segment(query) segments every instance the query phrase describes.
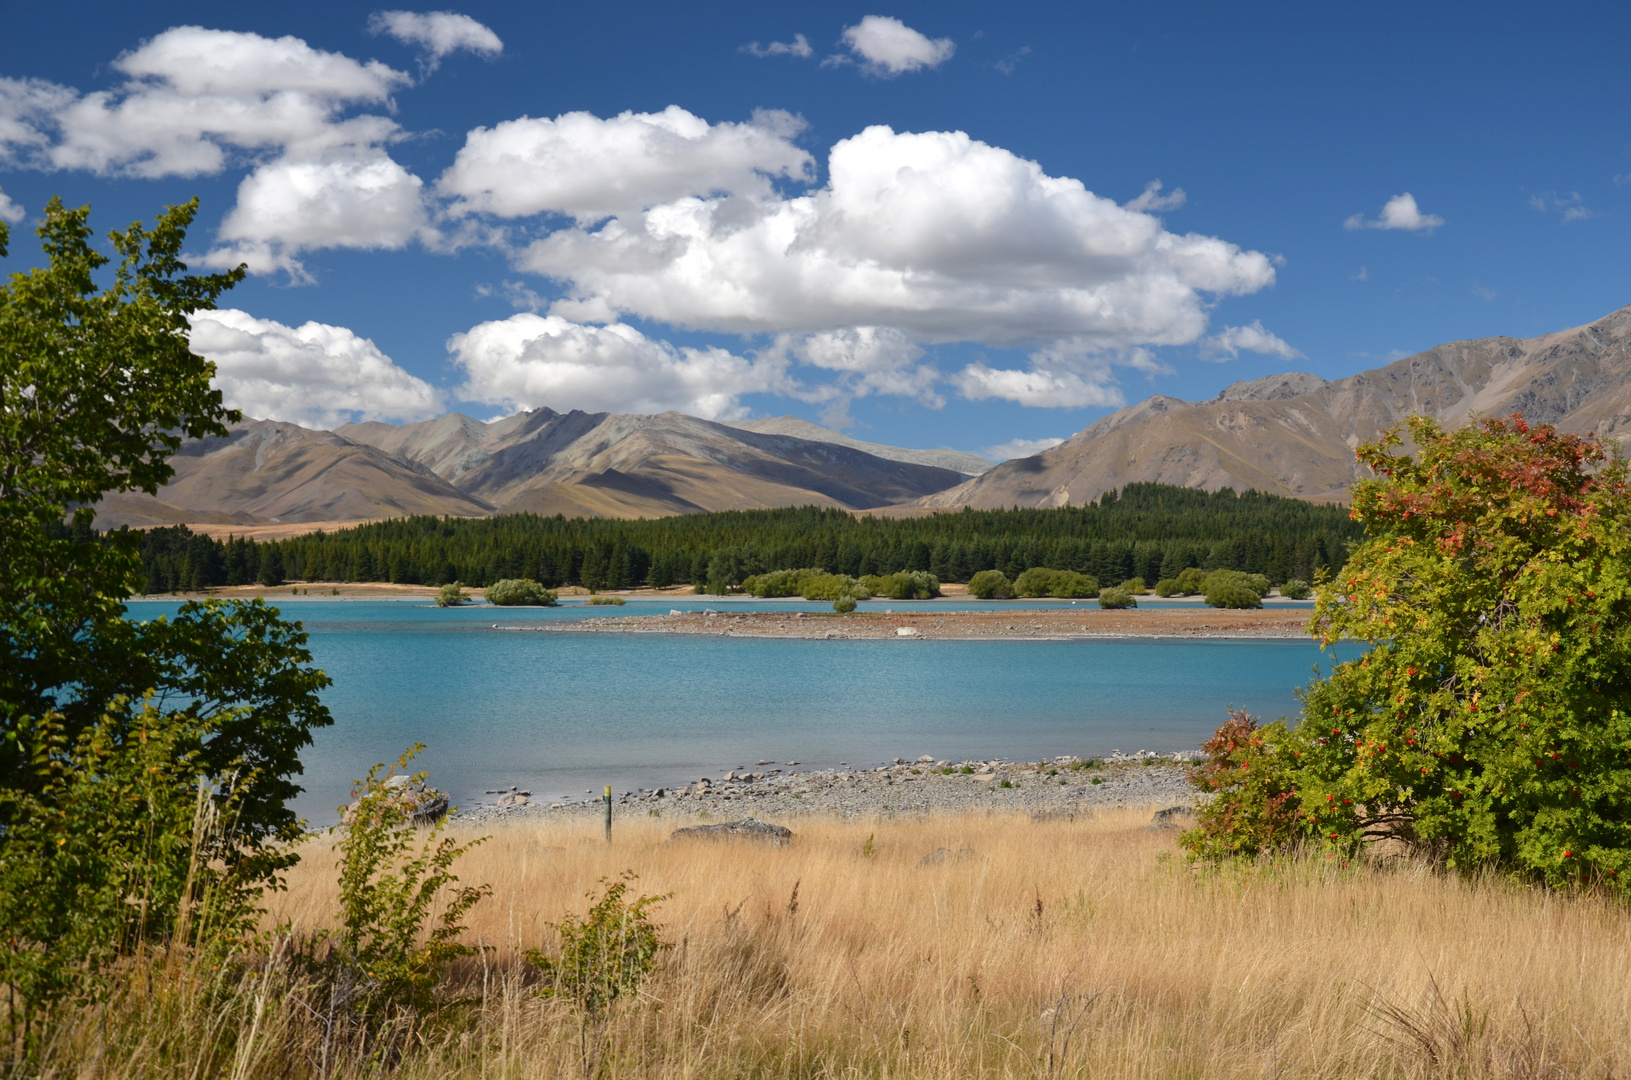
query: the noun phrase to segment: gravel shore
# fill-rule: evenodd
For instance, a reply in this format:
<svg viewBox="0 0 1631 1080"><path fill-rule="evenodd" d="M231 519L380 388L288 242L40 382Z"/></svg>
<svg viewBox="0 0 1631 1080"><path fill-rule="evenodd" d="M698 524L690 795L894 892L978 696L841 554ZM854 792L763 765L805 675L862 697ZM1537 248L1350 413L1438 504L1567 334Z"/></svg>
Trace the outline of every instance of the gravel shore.
<svg viewBox="0 0 1631 1080"><path fill-rule="evenodd" d="M1091 813L1096 808L1119 806L1192 806L1197 796L1184 771L1192 756L1184 753L1160 755L1144 752L1101 759L1066 757L1026 763L998 760L951 762L924 758L873 767L798 771L795 763L765 763L718 778L700 778L681 788L614 793L614 819L632 814L677 818L726 820L751 816L773 821L804 815L855 817L968 812L1027 813L1040 818ZM529 792L489 793L497 799L458 810L460 824L516 820L536 816L597 818L605 813L602 799L541 804L531 802Z"/></svg>
<svg viewBox="0 0 1631 1080"><path fill-rule="evenodd" d="M1307 609L1222 610L1190 609L1101 610L1096 608L971 611L940 611L928 609L854 613L842 616L830 613L745 611L725 609L682 612L675 610L666 615L617 616L496 628L507 632L582 633L668 633L725 636L821 639L1020 639L1053 640L1102 637L1235 638L1304 638L1310 613Z"/></svg>

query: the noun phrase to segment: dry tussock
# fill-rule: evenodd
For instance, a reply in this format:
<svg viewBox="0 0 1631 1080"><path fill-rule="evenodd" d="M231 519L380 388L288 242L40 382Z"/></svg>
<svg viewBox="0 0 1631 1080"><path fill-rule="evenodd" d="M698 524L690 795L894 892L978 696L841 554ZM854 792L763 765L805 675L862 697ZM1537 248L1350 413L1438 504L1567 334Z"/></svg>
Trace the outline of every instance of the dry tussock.
<svg viewBox="0 0 1631 1080"><path fill-rule="evenodd" d="M580 1077L577 1021L564 1004L540 997L519 952L551 941L547 923L568 909L585 910L601 879L632 868L643 892L671 894L656 911L673 946L642 996L611 1018L603 1077L1333 1077L1602 1078L1631 1075L1631 913L1612 901L1525 889L1500 880L1461 881L1418 866L1349 867L1319 858L1222 870L1194 871L1173 849L1172 834L1147 831L1148 810L1067 823L978 816L855 822L805 820L786 849L742 843L667 843L672 822L648 819L620 823L609 847L591 821L504 826L460 865L462 879L495 887L471 922L472 934L493 950L453 973L468 1006L421 1030L392 1069L411 1077ZM230 997L236 1031L261 1002L254 1046L240 1034L223 1070L233 1076L317 1075L310 1023L303 1023L297 985L256 1000L253 986ZM334 919L332 856L315 846L274 904L274 919L309 933ZM139 1064L133 1035L90 1072L172 1074ZM975 854L925 867L921 857L939 847Z"/></svg>

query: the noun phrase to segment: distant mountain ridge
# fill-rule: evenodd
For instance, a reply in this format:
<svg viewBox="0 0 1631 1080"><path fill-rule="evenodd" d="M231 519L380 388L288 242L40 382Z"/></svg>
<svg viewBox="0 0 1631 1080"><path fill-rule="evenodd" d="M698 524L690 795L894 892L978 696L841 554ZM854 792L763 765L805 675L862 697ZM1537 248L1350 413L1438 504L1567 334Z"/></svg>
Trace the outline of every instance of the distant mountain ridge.
<svg viewBox="0 0 1631 1080"><path fill-rule="evenodd" d="M793 416L785 415L780 417L731 422L730 426L754 432L785 435L849 447L886 459L949 469L970 476L980 475L996 464L973 453L945 448L914 450L855 440L840 433Z"/></svg>
<svg viewBox="0 0 1631 1080"><path fill-rule="evenodd" d="M1450 343L1350 377L1329 381L1308 373L1289 373L1233 384L1211 400L1195 403L1158 394L1103 418L1061 444L1032 457L1007 461L968 482L918 499L914 506L931 508L1032 506L1043 507L1085 503L1130 482L1151 481L1215 490L1227 486L1318 500L1340 500L1361 474L1352 449L1413 413L1429 414L1451 429L1476 418L1522 411L1528 419L1579 432L1594 431L1607 441L1624 444L1631 435L1631 306L1585 326L1529 339L1495 337Z"/></svg>
<svg viewBox="0 0 1631 1080"><path fill-rule="evenodd" d="M457 413L413 424L354 423L328 433L281 422L248 420L234 427L229 437L190 441L173 460L177 475L158 495L112 495L97 506L97 524L103 528L192 522L242 525L359 520L415 514L474 516L517 511L599 517L649 517L718 510L810 505L866 510L906 502L960 483L970 474L928 463L956 451L915 451L857 443L812 424L807 427L828 436L819 439L721 424L673 412L652 416L572 411L564 414L543 408L485 423Z"/></svg>

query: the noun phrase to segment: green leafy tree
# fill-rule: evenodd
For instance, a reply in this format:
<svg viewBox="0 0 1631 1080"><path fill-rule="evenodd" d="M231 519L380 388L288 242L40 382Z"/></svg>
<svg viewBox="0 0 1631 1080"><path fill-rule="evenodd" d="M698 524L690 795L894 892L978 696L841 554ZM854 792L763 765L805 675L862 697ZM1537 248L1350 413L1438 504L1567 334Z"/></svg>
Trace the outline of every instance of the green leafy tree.
<svg viewBox="0 0 1631 1080"><path fill-rule="evenodd" d="M1108 609L1123 609L1134 608L1138 606L1135 597L1125 589L1118 587L1109 587L1101 590L1098 598L1099 608Z"/></svg>
<svg viewBox="0 0 1631 1080"><path fill-rule="evenodd" d="M442 585L436 594L435 602L438 607L450 607L461 606L469 602L469 597L465 590L460 582L455 581Z"/></svg>
<svg viewBox="0 0 1631 1080"><path fill-rule="evenodd" d="M1319 588L1311 628L1327 646L1346 639L1370 646L1364 655L1338 664L1304 693L1303 721L1294 729L1264 730L1286 790L1296 791L1299 834L1346 848L1385 837L1459 869L1498 864L1553 885L1592 882L1623 890L1631 873L1631 550L1631 506L1625 461L1609 458L1599 442L1512 417L1445 432L1431 419L1415 417L1357 452L1376 478L1355 485L1352 512L1369 534L1338 575ZM1217 798L1250 804L1255 793L1222 790ZM1397 453L1406 433L1418 451Z"/></svg>
<svg viewBox="0 0 1631 1080"><path fill-rule="evenodd" d="M68 210L53 198L38 229L47 262L0 285L0 861L7 881L36 883L8 894L9 950L53 955L59 971L92 969L106 952L130 947L129 924L101 919L80 888L122 888L71 841L56 846L39 841L64 821L84 821L85 836L109 836L104 854L146 881L179 881L198 850L190 823L171 812L205 790L215 813L232 816L231 842L209 849L210 870L265 883L294 859L285 845L300 832L287 800L298 792L299 752L330 718L318 697L328 678L310 668L304 633L262 603L188 603L173 617L136 624L125 619L124 601L147 584L136 536L122 531L98 538L92 530L95 503L110 492L155 492L173 475L168 460L184 439L227 434L225 422L239 419L210 387L214 366L188 349L189 318L241 278L243 272L190 276L179 257L197 203L169 208L150 230L137 223L109 238L118 257L105 288L97 280L111 260L92 247L87 208ZM149 890L138 935L158 941L175 936L193 892L168 887ZM64 935L69 953L32 935L66 922L85 929ZM139 775L149 787L132 799L110 797ZM147 836L138 852L121 846L120 836ZM150 756L155 745L164 746L162 766ZM0 254L10 238L0 222Z"/></svg>

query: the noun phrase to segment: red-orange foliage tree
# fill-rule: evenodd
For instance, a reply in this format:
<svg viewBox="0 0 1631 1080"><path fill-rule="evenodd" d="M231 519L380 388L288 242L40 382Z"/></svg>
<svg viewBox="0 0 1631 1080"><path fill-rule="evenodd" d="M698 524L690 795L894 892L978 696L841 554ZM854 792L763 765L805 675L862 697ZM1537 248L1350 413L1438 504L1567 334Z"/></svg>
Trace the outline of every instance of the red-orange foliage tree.
<svg viewBox="0 0 1631 1080"><path fill-rule="evenodd" d="M1371 646L1304 691L1304 720L1293 729L1281 722L1257 729L1265 778L1222 788L1191 843L1200 851L1217 847L1218 827L1236 802L1258 802L1266 785L1295 793L1296 835L1350 848L1367 839L1390 835L1455 867L1499 864L1553 884L1596 882L1624 889L1631 874L1631 505L1625 461L1608 455L1598 440L1527 424L1517 414L1446 433L1432 420L1415 416L1406 423L1416 454L1399 453L1403 432L1395 429L1357 452L1376 477L1355 485L1352 512L1370 534L1335 579L1322 584L1310 628L1326 646L1347 639ZM1284 839L1266 832L1242 850L1272 848Z"/></svg>

